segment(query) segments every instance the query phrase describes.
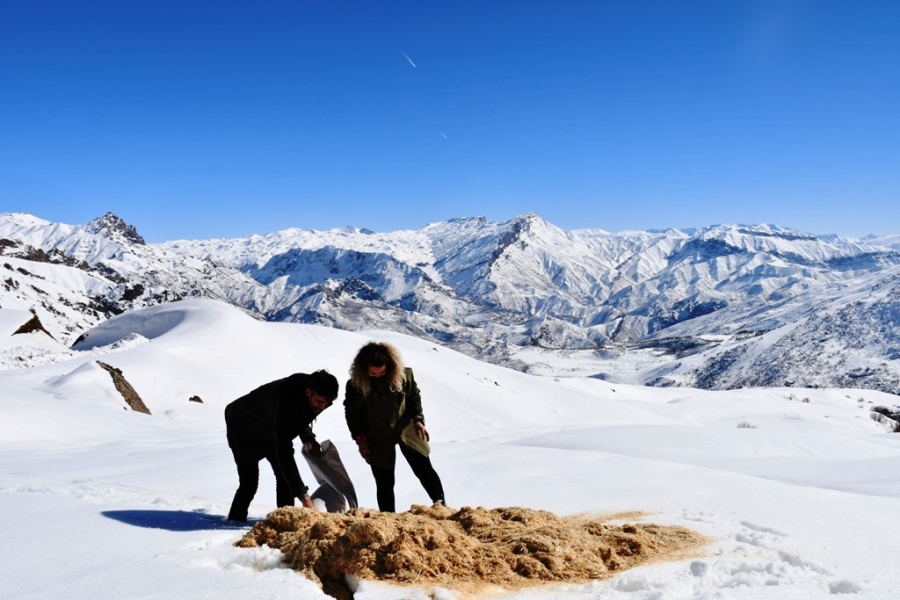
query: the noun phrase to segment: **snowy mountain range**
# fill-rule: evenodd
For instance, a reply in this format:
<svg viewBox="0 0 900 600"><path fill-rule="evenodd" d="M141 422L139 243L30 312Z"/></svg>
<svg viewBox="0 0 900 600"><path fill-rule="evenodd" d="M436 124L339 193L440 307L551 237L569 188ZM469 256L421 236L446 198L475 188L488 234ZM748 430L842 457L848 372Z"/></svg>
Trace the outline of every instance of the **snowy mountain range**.
<svg viewBox="0 0 900 600"><path fill-rule="evenodd" d="M189 297L222 299L264 320L322 324L349 330L384 329L414 335L489 361L531 371L590 375L616 382L726 389L751 386L854 387L900 392L900 237L854 239L808 234L771 225L718 225L688 230L609 232L598 230L565 231L530 213L501 223L469 217L431 224L419 230L381 233L350 227L325 231L293 229L243 238L146 244L135 228L110 213L81 226L52 223L24 213L0 214L0 309L34 312L48 332L65 344L114 313Z"/></svg>

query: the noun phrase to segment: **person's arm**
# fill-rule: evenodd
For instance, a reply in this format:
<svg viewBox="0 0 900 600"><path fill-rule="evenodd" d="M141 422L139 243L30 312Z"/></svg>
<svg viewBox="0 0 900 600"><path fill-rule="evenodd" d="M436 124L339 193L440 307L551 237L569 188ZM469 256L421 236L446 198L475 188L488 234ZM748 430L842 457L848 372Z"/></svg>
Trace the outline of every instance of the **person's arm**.
<svg viewBox="0 0 900 600"><path fill-rule="evenodd" d="M281 397L278 401L273 425L275 439L277 468L279 468L284 479L288 484L293 495L301 500L308 495L308 489L301 477L294 456L293 438L297 435L296 426L297 413L290 404L285 404L285 398Z"/></svg>
<svg viewBox="0 0 900 600"><path fill-rule="evenodd" d="M276 455L278 466L281 470L282 475L289 486L293 495L297 498L303 500L308 494L308 488L304 483L300 475L294 456L293 442L289 439L286 443L280 440L277 445L276 451Z"/></svg>
<svg viewBox="0 0 900 600"><path fill-rule="evenodd" d="M314 433L313 433L311 425L301 428L300 437L303 444L303 452L315 457L319 457L321 454L321 447L316 438Z"/></svg>
<svg viewBox="0 0 900 600"><path fill-rule="evenodd" d="M344 401L345 417L351 436L357 444L359 452L363 459L368 462L370 454L367 437L368 431L365 414L364 405L364 397L360 391L349 381L345 387L345 397Z"/></svg>
<svg viewBox="0 0 900 600"><path fill-rule="evenodd" d="M349 381L345 389L345 393L344 406L346 422L351 435L355 440L358 435L366 436L368 433L368 429L365 416L364 403L364 395Z"/></svg>
<svg viewBox="0 0 900 600"><path fill-rule="evenodd" d="M412 369L405 368L406 381L404 387L404 391L406 395L406 400L407 412L410 416L411 420L414 424L416 434L425 441L430 441L430 435L425 425L424 420L420 391L414 379Z"/></svg>
<svg viewBox="0 0 900 600"><path fill-rule="evenodd" d="M316 437L312 429L312 425L310 424L300 430L299 436L303 444L307 444L311 442L317 442Z"/></svg>
<svg viewBox="0 0 900 600"><path fill-rule="evenodd" d="M406 379L404 384L404 388L406 407L406 412L410 417L412 422L424 424L424 419L420 391L414 379L413 373L411 368L405 368L405 375Z"/></svg>

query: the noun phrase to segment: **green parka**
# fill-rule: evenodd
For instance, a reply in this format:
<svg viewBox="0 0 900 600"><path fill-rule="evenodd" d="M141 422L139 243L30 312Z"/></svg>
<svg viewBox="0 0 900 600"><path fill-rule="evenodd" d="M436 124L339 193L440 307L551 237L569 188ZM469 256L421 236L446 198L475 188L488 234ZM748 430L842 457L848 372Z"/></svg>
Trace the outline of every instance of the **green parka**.
<svg viewBox="0 0 900 600"><path fill-rule="evenodd" d="M428 443L416 434L414 423L424 423L420 391L414 379L412 369L405 367L403 384L400 390L393 390L375 384L367 396L351 381L346 382L344 404L346 421L351 434L355 438L361 434L365 436L370 450L369 464L383 468L394 468L396 454L395 445L401 443L425 456L429 456L430 450Z"/></svg>

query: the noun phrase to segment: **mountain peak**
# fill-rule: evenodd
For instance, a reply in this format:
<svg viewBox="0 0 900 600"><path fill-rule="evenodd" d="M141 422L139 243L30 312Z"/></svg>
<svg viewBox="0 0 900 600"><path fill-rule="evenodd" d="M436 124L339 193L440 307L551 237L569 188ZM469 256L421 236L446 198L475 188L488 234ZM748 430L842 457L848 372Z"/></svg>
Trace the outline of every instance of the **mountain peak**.
<svg viewBox="0 0 900 600"><path fill-rule="evenodd" d="M145 240L138 233L135 227L126 223L126 222L112 212L107 213L89 222L86 227L90 232L97 233L106 232L110 234L122 236L127 240L138 245L146 245Z"/></svg>
<svg viewBox="0 0 900 600"><path fill-rule="evenodd" d="M536 212L530 212L514 217L509 221L512 223L520 223L526 226L529 226L536 223L545 222Z"/></svg>

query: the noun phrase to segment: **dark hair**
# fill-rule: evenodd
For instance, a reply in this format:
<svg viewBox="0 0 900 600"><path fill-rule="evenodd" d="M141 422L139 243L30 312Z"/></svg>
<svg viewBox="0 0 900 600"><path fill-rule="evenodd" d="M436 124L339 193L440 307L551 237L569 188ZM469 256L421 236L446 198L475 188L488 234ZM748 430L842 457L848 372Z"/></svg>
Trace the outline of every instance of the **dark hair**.
<svg viewBox="0 0 900 600"><path fill-rule="evenodd" d="M312 391L313 395L324 397L332 401L337 397L339 386L337 379L326 370L318 370L308 376L307 387Z"/></svg>

